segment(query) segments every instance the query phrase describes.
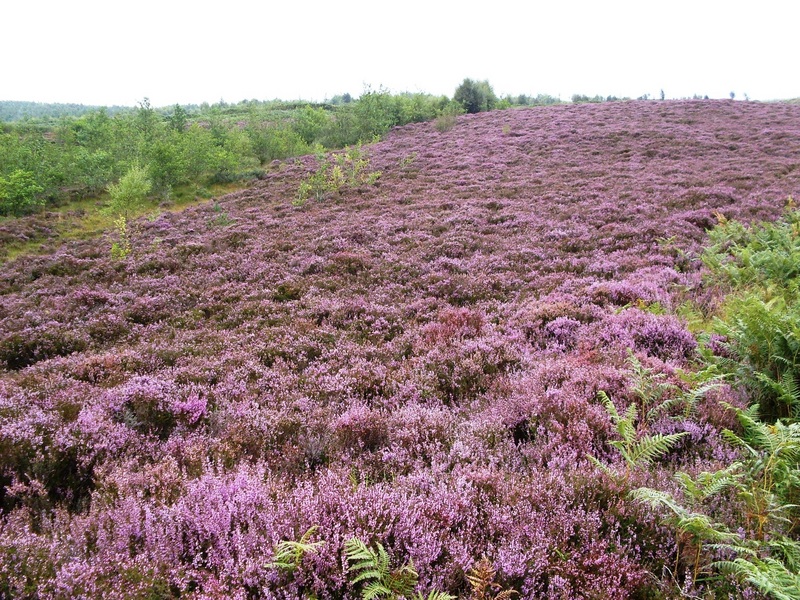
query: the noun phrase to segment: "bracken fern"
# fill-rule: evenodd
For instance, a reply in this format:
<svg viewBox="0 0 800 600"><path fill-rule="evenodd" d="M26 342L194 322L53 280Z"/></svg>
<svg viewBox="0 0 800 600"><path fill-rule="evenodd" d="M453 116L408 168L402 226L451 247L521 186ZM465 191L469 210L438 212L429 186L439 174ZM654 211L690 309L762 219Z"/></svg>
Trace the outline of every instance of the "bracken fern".
<svg viewBox="0 0 800 600"><path fill-rule="evenodd" d="M418 580L418 575L412 562L406 563L395 569L391 569L389 555L382 544L377 543L375 549L369 547L361 540L355 537L346 541L344 547L345 555L350 565L349 570L354 576L351 580L351 584L365 583L361 593L363 600L370 600L374 598L398 598L410 596L413 592Z"/></svg>
<svg viewBox="0 0 800 600"><path fill-rule="evenodd" d="M666 435L662 434L638 434L636 425L638 414L635 402L629 405L624 415L620 415L613 402L604 391L599 391L598 394L614 424L617 432L622 439L608 442L618 451L625 461L626 465L626 478L634 468L652 464L655 460L669 452L677 441L688 433L680 432ZM607 472L611 472L608 467L604 465L590 454L588 458L597 466Z"/></svg>
<svg viewBox="0 0 800 600"><path fill-rule="evenodd" d="M295 571L300 565L305 555L311 553L317 552L326 542L320 541L312 542L310 541L318 529L318 526L312 526L297 541L289 540L282 541L277 544L272 560L265 566L268 568L274 568L291 572Z"/></svg>
<svg viewBox="0 0 800 600"><path fill-rule="evenodd" d="M471 600L508 600L518 594L515 590L508 589L503 590L501 585L495 582L496 570L490 560L484 556L468 571L466 577L472 589Z"/></svg>

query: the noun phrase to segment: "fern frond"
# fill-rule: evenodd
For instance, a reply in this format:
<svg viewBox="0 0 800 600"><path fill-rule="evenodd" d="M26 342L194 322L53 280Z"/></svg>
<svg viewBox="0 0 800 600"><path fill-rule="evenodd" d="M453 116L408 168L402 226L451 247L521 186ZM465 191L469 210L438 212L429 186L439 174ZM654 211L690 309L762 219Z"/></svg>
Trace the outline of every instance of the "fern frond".
<svg viewBox="0 0 800 600"><path fill-rule="evenodd" d="M381 544L377 544L377 551L370 548L361 540L355 537L346 541L344 547L346 559L351 563L349 570L357 575L350 582L354 584L364 581L382 581L389 575L389 560L388 555Z"/></svg>
<svg viewBox="0 0 800 600"><path fill-rule="evenodd" d="M671 495L665 492L646 487L643 487L632 490L629 494L631 498L650 505L653 508L666 507L675 514L680 516L685 514L687 511L677 503Z"/></svg>
<svg viewBox="0 0 800 600"><path fill-rule="evenodd" d="M667 435L661 434L656 434L643 437L630 445L627 452L623 452L623 456L632 466L640 464L644 464L648 465L658 458L669 452L677 441L688 434L688 432L679 432Z"/></svg>
<svg viewBox="0 0 800 600"><path fill-rule="evenodd" d="M371 564L365 563L359 563L350 567L350 571L355 572L360 571L351 581L352 584L356 584L365 581L371 581L375 580L378 581L382 580L385 575L380 570L373 568Z"/></svg>
<svg viewBox="0 0 800 600"><path fill-rule="evenodd" d="M730 574L751 584L762 593L777 600L800 600L800 575L789 571L784 564L779 561L769 557L762 559L751 557L747 559L739 557L731 561L720 561L713 563L711 567L718 568L721 572Z"/></svg>
<svg viewBox="0 0 800 600"><path fill-rule="evenodd" d="M597 393L598 398L600 399L609 415L611 416L612 420L616 423L620 416L613 402L604 390L599 390Z"/></svg>
<svg viewBox="0 0 800 600"><path fill-rule="evenodd" d="M423 596L422 592L418 592L413 596L413 600L457 600L457 597L445 592L443 592L436 590L432 590L434 591L429 592L427 596Z"/></svg>
<svg viewBox="0 0 800 600"><path fill-rule="evenodd" d="M355 576L350 580L353 585L364 582L365 586L362 591L362 599L369 600L376 598L393 598L410 596L418 580L418 574L411 561L394 570L390 570L390 557L382 544L376 542L376 549L371 548L358 538L354 537L345 542L344 549L346 558L351 564L348 570Z"/></svg>
<svg viewBox="0 0 800 600"><path fill-rule="evenodd" d="M472 566L466 575L467 580L471 586L474 598L481 600L488 598L487 594L489 593L494 583L496 572L491 562L488 558L484 556Z"/></svg>
<svg viewBox="0 0 800 600"><path fill-rule="evenodd" d="M490 560L485 556L478 560L466 574L467 579L472 589L472 594L471 596L473 600L509 600L519 593L512 589L502 590L500 585L495 582L496 570Z"/></svg>
<svg viewBox="0 0 800 600"><path fill-rule="evenodd" d="M268 568L273 568L282 569L291 572L297 569L300 565L304 556L307 554L317 552L319 548L325 544L325 541L310 542L311 537L316 533L318 526L311 526L301 537L298 541L287 540L279 542L276 546L274 555L271 561L265 565Z"/></svg>
<svg viewBox="0 0 800 600"><path fill-rule="evenodd" d="M674 477L681 485L685 494L691 498L694 502L702 502L726 489L737 485L744 474L740 472L743 466L741 462L736 462L723 469L712 473L708 472L702 472L697 475L695 479L683 472L677 472Z"/></svg>
<svg viewBox="0 0 800 600"><path fill-rule="evenodd" d="M358 538L354 537L346 541L344 547L345 555L348 561L366 561L375 560L376 554L370 549L366 545L363 541Z"/></svg>
<svg viewBox="0 0 800 600"><path fill-rule="evenodd" d="M379 582L373 582L365 586L362 592L362 600L371 600L377 598L391 598L394 596L392 590L388 588ZM353 583L355 583L354 579Z"/></svg>
<svg viewBox="0 0 800 600"><path fill-rule="evenodd" d="M681 395L679 400L685 403L683 417L688 419L694 415L698 402L710 392L721 387L724 383L726 375L716 375L707 382L700 386L689 390Z"/></svg>
<svg viewBox="0 0 800 600"><path fill-rule="evenodd" d="M649 488L638 488L629 493L631 498L648 504L654 508L666 507L674 516L666 520L674 525L676 529L682 533L687 534L700 541L719 542L732 541L738 539L738 535L728 531L723 524L713 522L704 514L688 510L679 504L670 494Z"/></svg>
<svg viewBox="0 0 800 600"><path fill-rule="evenodd" d="M786 367L777 379L766 373L762 372L755 373L755 379L771 392L777 402L787 407L789 414L795 417L800 413L800 388L795 379L795 370L797 366L794 361L790 361L780 356L773 356L772 360L783 363Z"/></svg>
<svg viewBox="0 0 800 600"><path fill-rule="evenodd" d="M612 476L615 474L613 470L604 464L595 457L587 453L586 457L590 460L590 462L601 470L608 475Z"/></svg>

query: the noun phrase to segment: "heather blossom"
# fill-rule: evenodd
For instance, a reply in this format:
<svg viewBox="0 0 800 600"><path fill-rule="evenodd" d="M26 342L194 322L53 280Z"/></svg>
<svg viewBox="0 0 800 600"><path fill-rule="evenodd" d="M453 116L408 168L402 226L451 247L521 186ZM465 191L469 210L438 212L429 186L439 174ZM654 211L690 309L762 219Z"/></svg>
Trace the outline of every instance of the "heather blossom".
<svg viewBox="0 0 800 600"><path fill-rule="evenodd" d="M403 126L363 150L382 177L322 202L291 204L312 160L288 163L245 190L217 199L229 218L220 224L211 203L141 221L130 229L131 254L123 261L110 259L105 238L68 241L53 253L5 262L0 275L0 597L358 598L346 571L342 544L353 536L385 547L395 565L412 561L420 576L418 589L470 595L465 573L485 555L496 569L498 584L526 598L668 597L676 551L675 537L651 512L626 498L630 488L648 486L675 493L674 470L711 471L737 455L720 433L736 424L719 402L743 406L739 391L722 385L701 399L687 417L668 411L636 421L639 435L686 433L668 455L619 479L593 467L590 456L619 471L623 462L611 443L616 433L598 394L604 391L620 411L639 400L631 355L675 392L687 388L679 373L695 369L699 344L675 310L688 299L710 307L717 300L703 286L697 254L718 217L748 220L777 217L789 195L800 196L800 105L668 101L566 105L460 116L451 130L439 133L432 122ZM313 525L324 545L289 574L267 566L278 542L297 539ZM720 502L720 514L735 527L737 506ZM697 594L714 594L700 582ZM19 227L37 226L26 216Z"/></svg>

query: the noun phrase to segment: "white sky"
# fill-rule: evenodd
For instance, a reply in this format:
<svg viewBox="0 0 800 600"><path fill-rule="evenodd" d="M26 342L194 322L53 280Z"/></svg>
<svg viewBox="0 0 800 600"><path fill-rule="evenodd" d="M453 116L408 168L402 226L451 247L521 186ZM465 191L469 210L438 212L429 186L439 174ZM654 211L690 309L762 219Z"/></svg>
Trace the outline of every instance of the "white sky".
<svg viewBox="0 0 800 600"><path fill-rule="evenodd" d="M700 95L760 99L800 97L800 0L749 0L557 0L517 2L457 2L433 0L366 1L356 0L229 0L203 3L168 0L8 0L0 10L0 100L132 105L148 96L153 106L252 99L325 99L347 91L357 97L367 85L392 90L451 95L463 78L488 79L498 95L548 93L568 100L573 93L638 97L646 92L655 98L663 88L668 98Z"/></svg>

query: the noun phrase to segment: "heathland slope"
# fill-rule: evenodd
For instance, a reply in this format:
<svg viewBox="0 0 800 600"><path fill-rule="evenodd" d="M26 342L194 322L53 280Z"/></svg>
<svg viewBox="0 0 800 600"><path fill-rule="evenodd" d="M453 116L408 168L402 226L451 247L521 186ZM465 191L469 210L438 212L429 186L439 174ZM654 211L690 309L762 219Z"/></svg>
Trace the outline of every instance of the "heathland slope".
<svg viewBox="0 0 800 600"><path fill-rule="evenodd" d="M137 597L184 594L191 597L357 597L343 568L342 542L351 536L385 544L397 566L411 559L420 574L420 588L467 593L466 571L485 554L493 562L499 582L524 597L580 597L589 590L609 599L658 594L660 577L675 561L674 537L645 508L626 499L624 486L647 485L669 490L673 471L715 469L734 455L719 433L733 421L716 400L743 403L731 390L720 389L687 420L666 419L645 425L660 433L688 432L671 453L647 469L630 472L624 485L596 469L586 456L617 465L613 424L597 395L604 390L623 408L636 397L631 359L679 384L676 370L692 368L696 340L673 311L688 300L710 311L717 299L703 287L695 256L717 219L773 219L800 189L800 105L711 101L656 101L558 106L467 115L441 133L429 122L397 128L383 141L364 148L380 178L375 182L293 206L301 180L315 167L312 157L282 165L255 186L207 205L132 224L130 256L112 261L109 239L68 243L52 256L20 259L0 267L0 582L0 594L49 597ZM297 538L314 524L326 544L291 574L268 566L276 541Z"/></svg>

